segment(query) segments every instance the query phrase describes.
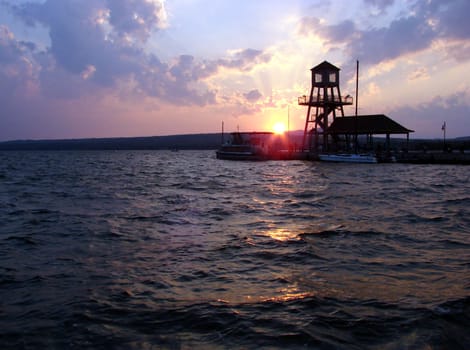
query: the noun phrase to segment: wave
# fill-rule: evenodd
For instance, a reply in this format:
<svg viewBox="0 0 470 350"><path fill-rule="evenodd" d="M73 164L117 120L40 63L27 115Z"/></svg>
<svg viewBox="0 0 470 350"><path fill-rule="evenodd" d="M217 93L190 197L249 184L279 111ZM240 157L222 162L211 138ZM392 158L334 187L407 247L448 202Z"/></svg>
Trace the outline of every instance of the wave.
<svg viewBox="0 0 470 350"><path fill-rule="evenodd" d="M456 167L399 165L347 167L306 162L218 162L212 152L121 152L9 153L8 160L0 165L0 173L6 177L0 189L1 220L0 245L2 300L0 336L2 348L253 348L390 349L413 348L469 348L469 266L468 171Z"/></svg>

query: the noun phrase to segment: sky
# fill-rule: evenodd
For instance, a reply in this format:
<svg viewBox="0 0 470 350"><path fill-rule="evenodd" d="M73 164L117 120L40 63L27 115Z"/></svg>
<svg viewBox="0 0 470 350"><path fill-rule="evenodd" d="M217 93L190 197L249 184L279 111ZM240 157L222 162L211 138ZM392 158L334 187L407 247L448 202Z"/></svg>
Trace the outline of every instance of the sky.
<svg viewBox="0 0 470 350"><path fill-rule="evenodd" d="M144 136L220 132L223 123L225 131L270 131L276 123L288 123L291 130L304 128L307 109L297 103L298 96L309 94L311 81L310 69L325 60L340 68L341 94L355 95L356 60L360 62L358 114L385 114L414 132L410 138L442 138L444 121L448 138L470 136L470 0L255 0L0 0L0 141L23 139L51 139ZM354 115L354 106L345 107L345 115Z"/></svg>

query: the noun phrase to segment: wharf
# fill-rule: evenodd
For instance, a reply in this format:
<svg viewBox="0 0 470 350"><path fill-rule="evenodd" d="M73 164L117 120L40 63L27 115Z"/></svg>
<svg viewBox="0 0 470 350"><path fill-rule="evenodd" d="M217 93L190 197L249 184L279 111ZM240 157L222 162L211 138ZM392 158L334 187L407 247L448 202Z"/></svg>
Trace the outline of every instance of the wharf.
<svg viewBox="0 0 470 350"><path fill-rule="evenodd" d="M395 155L396 161L400 163L423 164L449 164L470 165L470 152L466 152L456 151L452 152L438 151L410 151L408 152L401 152Z"/></svg>
<svg viewBox="0 0 470 350"><path fill-rule="evenodd" d="M397 163L418 164L447 164L466 165L470 165L470 152L456 152L434 151L429 151L425 152L421 151L410 151L406 152L401 152L393 154ZM318 154L312 152L305 152L297 151L293 152L283 151L271 153L265 160L300 160L319 161ZM388 157L379 157L379 162L391 162L384 160Z"/></svg>

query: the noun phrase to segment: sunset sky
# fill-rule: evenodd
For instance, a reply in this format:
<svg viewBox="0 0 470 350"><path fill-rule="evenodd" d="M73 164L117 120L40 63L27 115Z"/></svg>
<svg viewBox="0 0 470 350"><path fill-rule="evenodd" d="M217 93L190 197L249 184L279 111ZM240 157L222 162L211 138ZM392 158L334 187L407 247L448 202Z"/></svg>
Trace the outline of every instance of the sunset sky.
<svg viewBox="0 0 470 350"><path fill-rule="evenodd" d="M470 0L369 0L357 1L335 0L211 0L0 0L0 140L162 135L219 132L223 121L226 130L260 131L271 130L277 122L286 122L289 109L290 129L304 129L306 108L297 105L297 97L310 92L310 68L326 60L341 68L341 92L354 96L356 60L360 60L359 114L383 113L415 132L411 138L442 137L442 123L447 122L447 137L470 136ZM355 114L352 106L345 109L346 114Z"/></svg>

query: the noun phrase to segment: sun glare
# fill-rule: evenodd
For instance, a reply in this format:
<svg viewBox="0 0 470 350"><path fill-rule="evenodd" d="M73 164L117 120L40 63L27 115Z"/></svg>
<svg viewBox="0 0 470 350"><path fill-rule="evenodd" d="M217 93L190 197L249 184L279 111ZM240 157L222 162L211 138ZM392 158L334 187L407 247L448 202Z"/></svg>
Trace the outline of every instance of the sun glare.
<svg viewBox="0 0 470 350"><path fill-rule="evenodd" d="M279 134L283 134L286 130L285 124L281 122L277 122L273 125L273 129L274 133Z"/></svg>

